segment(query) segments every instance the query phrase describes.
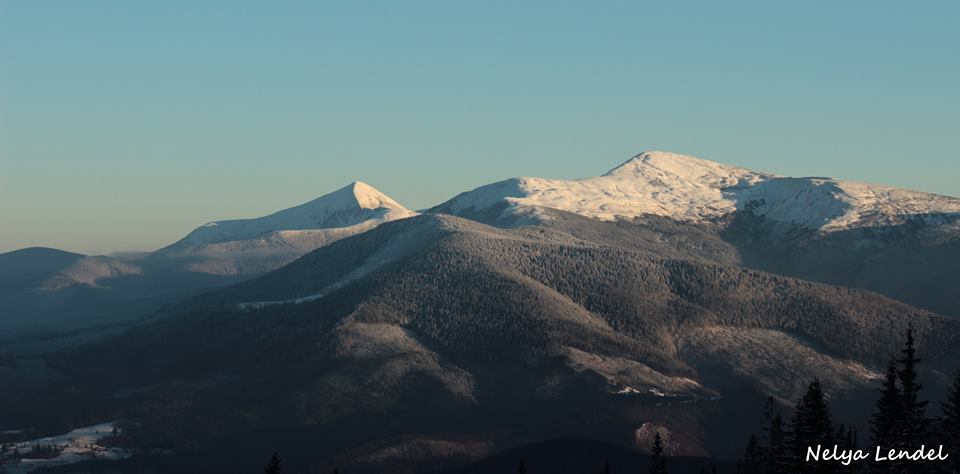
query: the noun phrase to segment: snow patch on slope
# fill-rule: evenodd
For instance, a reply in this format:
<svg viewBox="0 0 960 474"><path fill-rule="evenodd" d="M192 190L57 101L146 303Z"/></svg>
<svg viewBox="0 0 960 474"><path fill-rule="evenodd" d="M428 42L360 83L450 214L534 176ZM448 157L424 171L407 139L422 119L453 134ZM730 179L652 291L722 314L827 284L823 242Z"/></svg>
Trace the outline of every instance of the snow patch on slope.
<svg viewBox="0 0 960 474"><path fill-rule="evenodd" d="M101 440L114 436L114 422L109 422L76 429L61 435L14 443L10 449L11 453L15 449L22 454L27 454L37 447L43 448L53 446L62 449L57 457L49 459L19 459L6 466L6 472L12 474L27 473L42 467L60 466L98 459L118 460L130 457L130 453L122 449L114 447L106 447L99 444Z"/></svg>
<svg viewBox="0 0 960 474"><path fill-rule="evenodd" d="M90 256L81 258L68 267L41 282L39 288L43 290L54 291L77 285L82 285L96 288L100 288L99 281L117 278L125 276L142 274L142 269L137 265L114 258L103 256Z"/></svg>

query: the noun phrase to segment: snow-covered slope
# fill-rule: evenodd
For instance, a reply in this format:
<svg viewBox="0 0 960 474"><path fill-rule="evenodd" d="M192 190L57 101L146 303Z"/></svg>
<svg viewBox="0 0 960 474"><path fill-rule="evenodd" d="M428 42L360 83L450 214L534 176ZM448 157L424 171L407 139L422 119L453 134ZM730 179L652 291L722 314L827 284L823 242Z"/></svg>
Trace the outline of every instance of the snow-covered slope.
<svg viewBox="0 0 960 474"><path fill-rule="evenodd" d="M153 258L179 259L183 270L222 275L235 275L265 271L276 268L309 251L341 239L367 231L382 223L417 215L367 184L357 181L345 187L306 203L259 218L218 221L201 226L176 243L155 253Z"/></svg>
<svg viewBox="0 0 960 474"><path fill-rule="evenodd" d="M793 223L823 232L828 232L856 228L875 227L901 224L905 222L921 222L928 225L939 225L960 217L960 199L956 198L880 185L823 178L775 178L744 190L729 193L742 208L774 221Z"/></svg>
<svg viewBox="0 0 960 474"><path fill-rule="evenodd" d="M77 285L83 285L91 287L102 287L101 281L142 274L142 269L133 262L128 262L108 256L88 256L80 259L68 267L41 282L39 286L42 290L54 291Z"/></svg>
<svg viewBox="0 0 960 474"><path fill-rule="evenodd" d="M324 229L346 228L370 221L384 222L410 216L416 214L374 188L360 181L356 181L338 190L303 204L274 213L260 218L219 221L208 223L196 229L174 245L179 246L194 246L253 239L268 238L268 234L279 231L304 231ZM288 234L292 241L296 241L296 234Z"/></svg>
<svg viewBox="0 0 960 474"><path fill-rule="evenodd" d="M556 209L603 220L636 217L649 214L669 217L677 220L698 222L717 218L741 210L776 221L824 232L851 228L898 224L911 219L925 219L937 222L960 215L960 199L876 185L822 178L788 178L726 165L685 155L654 151L640 154L602 176L573 180L521 177L490 184L459 195L432 210L460 215L482 215L484 210L504 208L496 218L521 218L520 223L545 218L542 208Z"/></svg>

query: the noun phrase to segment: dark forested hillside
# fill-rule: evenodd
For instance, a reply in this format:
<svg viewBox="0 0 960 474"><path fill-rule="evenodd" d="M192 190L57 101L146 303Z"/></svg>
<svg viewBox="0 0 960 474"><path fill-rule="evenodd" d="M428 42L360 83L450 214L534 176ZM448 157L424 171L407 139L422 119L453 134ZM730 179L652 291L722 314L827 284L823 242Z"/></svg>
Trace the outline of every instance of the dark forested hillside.
<svg viewBox="0 0 960 474"><path fill-rule="evenodd" d="M56 385L3 391L0 416L25 422L42 418L52 425L68 411L73 418L111 417L130 421L121 443L195 453L249 434L292 427L357 447L371 443L389 450L392 438L414 451L399 450L402 458L423 447L424 439L439 440L463 462L489 453L485 443L512 443L567 434L587 434L614 441L644 443L651 425L664 432L679 454L727 455L723 433L704 428L737 419L737 406L767 394L793 401L807 380L820 377L838 399L854 399L876 379L908 324L912 324L932 369L952 368L960 323L868 292L807 282L730 265L730 249L707 237L671 237L665 224L652 225L633 243L625 234L597 232L572 221L553 227L535 226L505 230L449 216L428 215L387 224L320 249L271 274L180 304L163 317L107 342L59 353L47 361L62 377ZM682 246L702 242L691 257L682 258ZM23 409L43 405L41 416Z"/></svg>
<svg viewBox="0 0 960 474"><path fill-rule="evenodd" d="M952 225L932 227L911 220L903 225L853 229L821 235L808 231L786 235L771 228L771 223L746 213L739 213L730 219L731 223L722 232L723 238L736 246L744 264L751 267L824 283L868 289L916 306L947 315L960 316L960 295L954 290L960 282L960 221L955 215L950 221Z"/></svg>
<svg viewBox="0 0 960 474"><path fill-rule="evenodd" d="M868 226L823 232L793 223L771 220L749 210L755 203L744 203L741 211L702 222L685 222L653 214L605 222L554 209L527 207L527 212L535 212L536 217L524 220L513 213L505 212L506 203L477 211L471 208L457 210L460 216L504 228L526 225L536 222L554 229L594 241L683 258L698 258L739 265L821 283L865 289L944 315L960 316L960 296L953 289L960 281L960 215L904 216L903 222L895 225ZM449 203L433 208L436 212L450 212Z"/></svg>

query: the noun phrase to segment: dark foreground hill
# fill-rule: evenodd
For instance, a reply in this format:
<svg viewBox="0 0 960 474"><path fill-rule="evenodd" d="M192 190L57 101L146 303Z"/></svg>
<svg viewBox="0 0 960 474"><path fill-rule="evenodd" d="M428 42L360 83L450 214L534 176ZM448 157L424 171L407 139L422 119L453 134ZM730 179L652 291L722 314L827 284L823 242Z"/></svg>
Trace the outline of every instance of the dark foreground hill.
<svg viewBox="0 0 960 474"><path fill-rule="evenodd" d="M606 466L610 473L643 473L649 470L650 458L647 454L631 449L595 440L578 438L568 438L543 441L518 447L465 466L445 471L444 474L482 474L499 472L506 473L517 472L521 461L529 474L586 474L601 473ZM715 472L719 474L731 474L737 471L735 462L691 457L669 457L668 462L669 472L677 474L698 474L702 472Z"/></svg>

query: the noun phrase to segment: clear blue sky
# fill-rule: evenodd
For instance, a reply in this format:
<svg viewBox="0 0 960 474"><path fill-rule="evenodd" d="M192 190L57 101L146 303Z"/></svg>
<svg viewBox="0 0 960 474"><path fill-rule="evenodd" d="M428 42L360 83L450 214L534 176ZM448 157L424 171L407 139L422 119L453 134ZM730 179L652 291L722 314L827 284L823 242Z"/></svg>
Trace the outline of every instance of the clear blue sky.
<svg viewBox="0 0 960 474"><path fill-rule="evenodd" d="M0 252L37 244L90 253L158 248L210 220L257 216L311 199L360 178L413 209L429 206L478 185L517 175L571 178L601 174L642 150L662 149L786 175L828 175L960 196L960 2L807 1L799 2L684 2L384 1L88 1L0 0Z"/></svg>

